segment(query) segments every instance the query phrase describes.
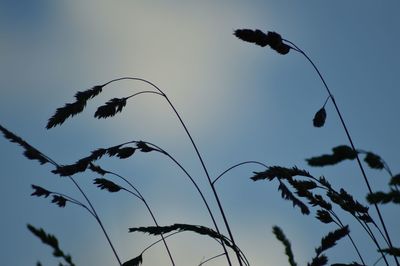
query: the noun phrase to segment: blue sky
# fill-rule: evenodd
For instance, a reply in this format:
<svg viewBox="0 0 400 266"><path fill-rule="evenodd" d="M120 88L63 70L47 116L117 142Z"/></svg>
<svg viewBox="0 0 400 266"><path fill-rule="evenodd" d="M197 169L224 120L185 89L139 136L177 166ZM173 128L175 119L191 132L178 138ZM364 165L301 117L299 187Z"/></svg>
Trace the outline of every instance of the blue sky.
<svg viewBox="0 0 400 266"><path fill-rule="evenodd" d="M170 152L194 175L207 195L211 197L200 165L181 126L167 104L159 97L145 95L130 101L122 113L111 119L97 120L92 117L96 107L114 97L121 97L149 88L141 83L126 81L112 85L89 105L83 114L50 131L45 129L47 119L64 103L71 102L76 91L83 90L121 76L133 76L148 79L162 88L181 114L198 145L211 174L216 176L228 167L241 161L256 160L272 165L305 167L317 176L324 174L337 188L344 187L362 199L366 189L355 163L346 162L337 167L311 169L305 163L304 158L328 152L333 147L347 142L331 103L327 105L328 118L325 127L318 129L312 127L313 114L323 105L327 95L311 66L298 54L292 52L285 56L240 41L231 34L238 28L256 28L278 32L304 49L317 64L324 75L343 113L357 147L379 153L397 173L400 128L398 124L399 74L398 62L400 41L398 12L400 5L399 1L250 1L34 1L12 1L0 0L0 123L22 137L58 162L67 164L87 155L92 149L110 146L130 140L146 140L157 144ZM32 183L79 198L73 186L69 182L50 173L51 168L22 158L21 149L3 139L0 143L2 153L0 199L1 257L5 265L33 265L39 259L46 265L55 265L49 249L45 247L26 230L25 225L30 223L57 235L63 248L70 253L79 265L114 265L115 261L97 224L85 211L74 206L60 209L43 199L29 197ZM287 265L283 248L271 234L271 227L278 223L290 239L297 261L303 265L312 257L322 235L335 228L319 224L313 217L304 217L280 198L276 183L254 183L248 178L261 167L245 166L224 177L217 186L239 245L246 253L252 265ZM158 154L138 154L127 161L107 160L103 164L133 179L155 211L161 224L180 222L212 225L192 185L174 164ZM95 204L123 260L133 257L156 238L126 232L129 227L151 225L151 219L139 201L121 193L113 195L99 190L91 184L93 173L76 177ZM187 233L170 240L178 265L195 265L205 258L215 255L218 248L213 241ZM348 240L343 240L329 255L333 262L350 262L357 259ZM354 223L351 230L361 246L366 259L371 265L376 259L375 248ZM161 245L144 256L144 265L165 265L167 259ZM398 210L383 207L389 230L398 236ZM385 189L389 178L383 173L367 170L374 189ZM221 258L208 265L225 265Z"/></svg>

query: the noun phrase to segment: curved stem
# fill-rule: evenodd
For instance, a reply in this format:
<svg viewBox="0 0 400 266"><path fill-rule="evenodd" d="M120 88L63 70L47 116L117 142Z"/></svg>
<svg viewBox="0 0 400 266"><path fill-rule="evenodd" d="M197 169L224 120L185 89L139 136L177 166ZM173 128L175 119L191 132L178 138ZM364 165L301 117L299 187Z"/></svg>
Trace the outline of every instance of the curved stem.
<svg viewBox="0 0 400 266"><path fill-rule="evenodd" d="M357 163L362 174L364 180L369 192L373 194L373 191L359 157L356 151L357 151L343 118L341 113L335 100L328 86L319 70L314 63L308 56L306 53L293 43L287 40L284 40L295 47L297 51L303 55L309 62L317 73L325 88L329 96L330 96L335 109L338 115L343 128L345 132L349 142L353 150L355 151ZM393 248L392 242L382 215L380 210L377 204L375 202L374 206L378 215L381 224L384 230L386 237L389 242L389 248ZM398 266L400 265L398 260L396 256L394 256L395 261Z"/></svg>
<svg viewBox="0 0 400 266"><path fill-rule="evenodd" d="M256 161L246 161L239 163L232 166L227 169L223 172L216 178L212 182L213 185L223 176L230 171L237 167L247 164L257 164L265 167L268 168L268 166L263 163Z"/></svg>
<svg viewBox="0 0 400 266"><path fill-rule="evenodd" d="M122 78L117 78L110 81L104 84L103 83L103 87L113 82L124 80L132 80L141 81L150 85L161 93L164 97L173 111L177 117L183 128L191 143L200 162L204 172L211 188L224 222L226 228L228 232L230 239L235 246L235 242L227 219L223 208L217 192L212 182L206 166L202 157L193 138L188 129L186 125L178 112L175 107L164 92L158 87L150 81L141 78L131 77L120 77ZM243 266L240 258L240 254L236 253L237 258L240 266ZM229 259L227 253L227 259ZM230 261L228 265L231 265Z"/></svg>
<svg viewBox="0 0 400 266"><path fill-rule="evenodd" d="M85 199L89 206L90 206L91 212L89 211L96 220L97 222L101 228L106 238L108 243L112 250L116 259L117 259L119 265L122 266L122 263L112 243L110 238L101 221L94 207L84 191L82 189L72 176L68 176L68 177L73 183L78 190ZM52 165L56 167L60 167L60 164L59 164L49 157L35 148L38 152L47 159ZM35 147L31 146L32 147L34 148Z"/></svg>
<svg viewBox="0 0 400 266"><path fill-rule="evenodd" d="M347 235L356 251L356 252L358 255L363 265L366 265L366 263L365 263L357 246L353 240L350 234L350 233ZM334 211L331 210L330 212L337 220L339 224L339 227L342 228L344 227L343 223L341 221Z"/></svg>
<svg viewBox="0 0 400 266"><path fill-rule="evenodd" d="M143 196L135 186L128 180L122 176L116 173L109 171L107 171L108 173L116 176L120 178L126 182L135 192L129 190L124 188L123 189L129 193L133 195L142 201L146 207L153 221L158 228L159 226L159 225L149 205ZM173 266L175 263L173 257L171 253L168 245L165 240L165 238L163 234L161 234L161 239L163 242L169 257Z"/></svg>
<svg viewBox="0 0 400 266"><path fill-rule="evenodd" d="M195 187L203 201L204 204L212 220L214 226L218 234L221 234L217 224L215 218L207 201L203 193L198 185L193 178L189 173L174 157L164 150L157 146L151 143L147 142L146 143L153 146L157 148L156 151L157 151L165 155L173 161L185 174L190 180ZM226 255L229 265L231 265L231 262L225 245L223 241L219 242L223 248L224 252Z"/></svg>
<svg viewBox="0 0 400 266"><path fill-rule="evenodd" d="M200 266L212 260L224 255L224 253L222 253L217 255L216 255L205 260L201 262L198 266Z"/></svg>

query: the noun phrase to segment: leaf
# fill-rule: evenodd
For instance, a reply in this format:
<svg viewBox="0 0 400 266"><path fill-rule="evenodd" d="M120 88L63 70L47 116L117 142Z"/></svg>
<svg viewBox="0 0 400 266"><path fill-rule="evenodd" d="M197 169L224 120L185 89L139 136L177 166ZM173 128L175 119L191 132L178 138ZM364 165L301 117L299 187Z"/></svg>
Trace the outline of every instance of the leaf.
<svg viewBox="0 0 400 266"><path fill-rule="evenodd" d="M76 101L72 103L66 103L63 107L57 108L55 113L48 121L46 128L49 129L62 124L70 117L72 117L82 112L84 109L88 100L95 97L101 92L104 85L98 85L88 90L84 91L77 92L75 95Z"/></svg>
<svg viewBox="0 0 400 266"><path fill-rule="evenodd" d="M103 178L98 178L94 179L94 184L96 184L99 188L108 190L110 192L117 192L122 189L121 188L120 186L114 183L113 182Z"/></svg>
<svg viewBox="0 0 400 266"><path fill-rule="evenodd" d="M364 159L364 160L368 165L371 168L375 169L379 169L380 170L384 168L384 165L382 160L381 157L371 152L367 152L366 156Z"/></svg>
<svg viewBox="0 0 400 266"><path fill-rule="evenodd" d="M323 127L325 123L327 114L326 115L326 111L324 107L323 107L318 111L317 112L314 117L313 122L314 127Z"/></svg>
<svg viewBox="0 0 400 266"><path fill-rule="evenodd" d="M138 265L142 264L142 254L140 254L140 255L122 264L122 266L140 266Z"/></svg>
<svg viewBox="0 0 400 266"><path fill-rule="evenodd" d="M310 212L307 206L293 195L290 191L283 183L284 182L280 182L280 184L278 188L281 192L281 194L282 198L288 200L292 202L294 207L297 206L300 208L302 214L304 214L308 215Z"/></svg>
<svg viewBox="0 0 400 266"><path fill-rule="evenodd" d="M46 199L52 192L49 191L39 186L35 185L32 184L31 187L35 190L31 195L31 196L35 196L39 197L44 196Z"/></svg>
<svg viewBox="0 0 400 266"><path fill-rule="evenodd" d="M97 110L94 115L94 117L99 118L97 119L111 117L122 111L123 107L125 107L127 98L114 98L110 100L104 105L100 106Z"/></svg>
<svg viewBox="0 0 400 266"><path fill-rule="evenodd" d="M297 266L297 263L295 262L293 253L291 248L291 244L289 240L287 239L282 230L278 226L274 226L273 228L273 232L277 239L284 245L285 249L285 254L287 255L289 263L292 266Z"/></svg>
<svg viewBox="0 0 400 266"><path fill-rule="evenodd" d="M333 153L331 154L327 154L310 158L306 160L310 166L319 167L330 165L334 165L345 160L353 160L357 157L357 152L352 149L351 147L345 145L342 145L335 147L332 149Z"/></svg>
<svg viewBox="0 0 400 266"><path fill-rule="evenodd" d="M62 208L66 206L67 199L62 196L58 195L53 195L53 198L52 203L54 203L58 205L58 206Z"/></svg>
<svg viewBox="0 0 400 266"><path fill-rule="evenodd" d="M331 248L336 245L336 242L342 238L348 235L350 231L349 232L348 226L344 226L332 232L329 232L326 236L321 239L321 245L317 248L316 249L316 253L318 257L322 252L323 252Z"/></svg>
<svg viewBox="0 0 400 266"><path fill-rule="evenodd" d="M42 153L33 147L25 141L23 139L7 129L0 125L0 130L3 134L5 138L9 140L10 142L19 144L21 147L25 149L24 153L23 153L25 157L31 160L37 160L42 165L50 162Z"/></svg>

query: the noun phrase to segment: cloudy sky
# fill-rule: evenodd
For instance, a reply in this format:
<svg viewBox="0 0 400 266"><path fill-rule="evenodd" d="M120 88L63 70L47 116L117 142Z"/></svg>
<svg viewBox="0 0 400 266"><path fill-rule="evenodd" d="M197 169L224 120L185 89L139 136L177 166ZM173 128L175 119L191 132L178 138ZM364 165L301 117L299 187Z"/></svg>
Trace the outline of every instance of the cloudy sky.
<svg viewBox="0 0 400 266"><path fill-rule="evenodd" d="M325 127L317 129L312 126L313 114L324 104L327 94L313 69L299 53L291 52L283 57L270 50L239 41L232 34L237 27L279 32L284 38L294 42L308 53L323 73L343 113L357 147L379 153L397 174L400 128L398 124L399 76L399 2L395 0L377 2L372 0L336 1L94 1L22 1L0 0L0 123L61 164L72 163L98 147L107 147L132 140L145 140L156 144L168 151L191 173L209 199L213 210L217 210L200 164L181 125L164 99L155 95L142 95L130 100L122 113L111 119L99 120L92 117L97 107L113 97L121 97L152 88L140 82L122 81L111 85L88 105L84 113L51 130L45 130L47 120L59 106L72 101L75 93L123 76L141 77L155 83L166 93L184 119L197 144L211 175L215 177L233 164L249 160L257 160L268 165L297 166L306 168L317 176L324 174L337 188L345 187L363 202L367 189L354 162L346 162L337 167L311 168L306 165L304 158L329 152L332 147L348 143L331 102L326 105L328 116ZM1 154L0 223L2 265L34 265L39 259L45 265L56 265L50 251L25 229L28 222L58 236L64 250L71 254L78 265L116 265L116 261L99 227L91 216L81 208L71 205L62 210L46 199L30 197L32 183L84 200L68 180L51 174L52 167L26 160L21 154L21 149L3 139L0 143ZM248 165L233 171L218 182L216 186L238 243L253 265L288 265L283 248L270 231L273 225L279 225L291 241L296 260L303 265L312 258L322 236L336 227L319 223L312 216L303 216L287 202L281 199L277 183L254 182L249 179L255 171L263 170L259 165ZM212 223L196 191L180 169L166 157L155 153L139 153L123 162L113 159L100 161L103 165L127 177L136 184L155 212L160 224L185 223L200 224L212 227ZM123 262L136 256L157 238L137 233L127 233L129 227L152 225L151 218L139 201L125 193L109 194L92 186L93 173L85 173L76 177L95 205ZM203 260L219 253L221 248L214 241L187 232L170 238L169 243L178 265L197 265ZM343 213L343 221L350 223L353 237L359 245L368 264L373 264L378 258L375 247L360 228ZM333 262L350 262L358 259L349 241L345 238L329 255ZM167 265L168 261L162 245L158 245L144 254L144 265ZM398 210L384 207L382 210L392 235L399 235ZM387 189L388 175L368 169L367 173L375 190ZM225 265L223 258L218 258L207 265Z"/></svg>

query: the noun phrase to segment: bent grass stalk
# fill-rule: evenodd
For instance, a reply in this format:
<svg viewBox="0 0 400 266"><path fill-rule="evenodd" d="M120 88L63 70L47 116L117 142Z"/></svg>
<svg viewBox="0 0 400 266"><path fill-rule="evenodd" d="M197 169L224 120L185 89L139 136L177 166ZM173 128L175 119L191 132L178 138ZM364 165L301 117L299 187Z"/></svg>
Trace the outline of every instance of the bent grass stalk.
<svg viewBox="0 0 400 266"><path fill-rule="evenodd" d="M226 216L217 192L213 184L207 168L203 159L195 142L186 125L178 112L175 107L165 93L157 86L151 82L145 79L134 77L123 77L114 79L104 84L103 87L111 83L122 80L133 80L140 81L146 83L150 85L154 88L160 93L159 95L163 96L177 117L190 141L200 162L214 196L223 219L224 223L229 235L230 239L235 246L236 244ZM242 266L242 262L240 258L240 254L236 253L237 258L240 266ZM226 253L229 265L232 265L229 258L228 253ZM218 226L215 224L217 232L219 232Z"/></svg>
<svg viewBox="0 0 400 266"><path fill-rule="evenodd" d="M121 261L111 240L101 220L89 198L83 190L72 176L68 175L67 177L74 185L85 199L89 206L90 210L84 205L80 205L85 208L89 211L89 212L95 219L101 228L102 231L107 240L108 243L119 265L122 265ZM25 150L25 156L29 157L27 154L32 151L37 152L38 157L43 157L48 162L57 168L62 166L48 156L38 150L10 131L9 131L0 125L0 129L6 138L10 139L11 142L15 142L22 146Z"/></svg>
<svg viewBox="0 0 400 266"><path fill-rule="evenodd" d="M344 130L352 149L356 152L357 150L355 146L352 138L347 127L340 110L333 95L330 90L321 73L315 64L311 59L305 52L292 42L285 39L283 40L293 46L293 49L303 55L309 62L317 73L325 88L334 106L335 110L339 117L342 126ZM389 247L393 249L393 245L380 209L375 202L374 206L379 218L381 224L385 233L386 238L389 243ZM359 158L358 153L356 153L356 158L357 164L360 170L363 177L365 183L368 189L369 193L373 193L373 191L360 159ZM398 260L396 256L394 256L397 265L400 265Z"/></svg>

